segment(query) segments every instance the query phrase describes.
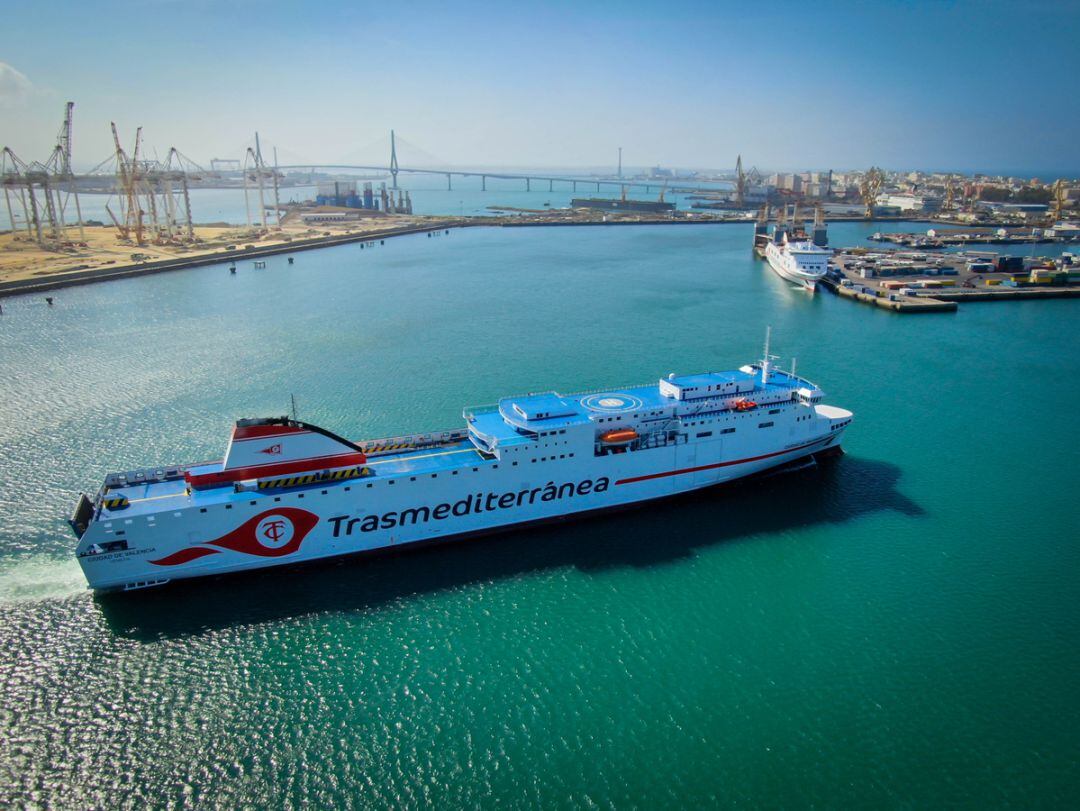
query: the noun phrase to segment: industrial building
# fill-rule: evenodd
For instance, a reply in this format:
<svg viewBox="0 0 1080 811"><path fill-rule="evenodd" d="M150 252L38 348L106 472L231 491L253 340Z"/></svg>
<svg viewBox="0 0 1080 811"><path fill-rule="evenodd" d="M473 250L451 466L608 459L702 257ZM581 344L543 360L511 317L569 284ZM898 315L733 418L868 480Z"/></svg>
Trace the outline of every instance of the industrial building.
<svg viewBox="0 0 1080 811"><path fill-rule="evenodd" d="M888 194L880 201L881 205L898 208L900 212L915 211L930 213L941 210L943 203L942 198L936 196L911 194Z"/></svg>
<svg viewBox="0 0 1080 811"><path fill-rule="evenodd" d="M382 183L377 197L370 182L364 183L362 195L358 193L356 181L343 181L337 180L319 182L315 203L321 206L330 206L383 211L387 213L413 214L410 192L398 190L396 201L393 190L388 190L385 183Z"/></svg>

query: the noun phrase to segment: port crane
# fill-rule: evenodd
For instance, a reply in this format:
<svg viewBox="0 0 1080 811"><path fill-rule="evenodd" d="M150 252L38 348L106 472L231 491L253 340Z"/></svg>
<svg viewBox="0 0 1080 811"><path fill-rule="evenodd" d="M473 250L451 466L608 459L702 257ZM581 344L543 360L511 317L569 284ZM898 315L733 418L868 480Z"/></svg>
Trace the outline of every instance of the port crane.
<svg viewBox="0 0 1080 811"><path fill-rule="evenodd" d="M863 176L860 182L860 194L865 207L864 216L868 220L873 218L874 210L880 190L885 179L885 172L877 167L871 167Z"/></svg>

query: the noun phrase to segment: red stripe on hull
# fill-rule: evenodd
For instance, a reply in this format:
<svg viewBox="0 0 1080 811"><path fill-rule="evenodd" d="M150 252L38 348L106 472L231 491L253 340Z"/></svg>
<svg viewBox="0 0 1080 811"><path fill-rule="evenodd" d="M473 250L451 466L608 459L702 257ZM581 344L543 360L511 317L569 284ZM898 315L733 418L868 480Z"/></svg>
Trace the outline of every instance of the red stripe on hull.
<svg viewBox="0 0 1080 811"><path fill-rule="evenodd" d="M152 564L162 566L172 566L185 564L202 557L214 554L218 554L219 550L203 547L192 547L190 548L182 549L161 559L149 561Z"/></svg>
<svg viewBox="0 0 1080 811"><path fill-rule="evenodd" d="M222 485L245 479L260 478L270 476L309 472L328 468L345 467L364 464L367 458L364 454L354 452L299 460L229 469L218 472L193 475L189 472L184 475L188 485L196 488Z"/></svg>
<svg viewBox="0 0 1080 811"><path fill-rule="evenodd" d="M301 428L283 425L254 425L250 426L235 426L233 432L233 439L243 439L260 438L308 433L308 430Z"/></svg>
<svg viewBox="0 0 1080 811"><path fill-rule="evenodd" d="M806 449L822 442L828 438L823 438L801 446L754 457L671 471L667 471L619 480L614 483L620 485L697 472L754 462Z"/></svg>

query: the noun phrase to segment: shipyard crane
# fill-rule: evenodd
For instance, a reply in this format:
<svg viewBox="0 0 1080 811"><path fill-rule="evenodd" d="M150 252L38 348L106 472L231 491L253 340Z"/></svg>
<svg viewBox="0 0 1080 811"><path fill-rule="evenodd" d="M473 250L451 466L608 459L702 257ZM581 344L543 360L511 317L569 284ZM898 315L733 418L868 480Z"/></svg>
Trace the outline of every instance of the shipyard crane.
<svg viewBox="0 0 1080 811"><path fill-rule="evenodd" d="M877 167L871 167L863 176L860 182L860 194L865 207L864 212L865 219L872 219L880 190L885 178L884 171Z"/></svg>
<svg viewBox="0 0 1080 811"><path fill-rule="evenodd" d="M137 178L137 164L142 128L137 128L133 153L130 158L122 147L115 122L110 122L115 151L117 187L117 195L120 201L121 216L117 217L107 202L105 208L116 227L122 240L134 239L137 245L143 245L143 213L138 199Z"/></svg>
<svg viewBox="0 0 1080 811"><path fill-rule="evenodd" d="M83 231L81 212L71 167L71 135L73 102L66 102L64 122L57 136L57 142L46 161L23 162L10 148L5 147L0 162L0 179L4 187L6 205L13 230L17 228L12 204L13 195L19 202L29 237L43 247L58 247L64 242L66 231L65 213L72 196L75 200L80 237Z"/></svg>
<svg viewBox="0 0 1080 811"><path fill-rule="evenodd" d="M952 176L949 176L946 181L945 190L945 198L942 207L943 211L952 211L954 207L955 188Z"/></svg>
<svg viewBox="0 0 1080 811"><path fill-rule="evenodd" d="M1058 179L1053 186L1053 190L1052 207L1050 215L1050 224L1060 222L1064 217L1064 213L1066 206L1066 195L1064 183L1062 179Z"/></svg>
<svg viewBox="0 0 1080 811"><path fill-rule="evenodd" d="M245 203L249 228L253 227L248 194L257 191L258 196L261 230L266 231L268 227L266 213L266 181L270 180L273 194L276 229L280 231L281 223L278 176L275 150L275 167L271 168L267 166L262 155L259 134L255 132L255 149L249 147L246 151L243 168Z"/></svg>

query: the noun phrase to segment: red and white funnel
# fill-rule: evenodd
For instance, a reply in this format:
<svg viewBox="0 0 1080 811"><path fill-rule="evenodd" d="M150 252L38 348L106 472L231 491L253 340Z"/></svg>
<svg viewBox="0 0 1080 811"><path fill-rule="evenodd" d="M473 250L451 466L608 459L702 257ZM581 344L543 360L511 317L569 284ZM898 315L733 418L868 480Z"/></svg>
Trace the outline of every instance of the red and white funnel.
<svg viewBox="0 0 1080 811"><path fill-rule="evenodd" d="M189 472L185 475L189 485L196 488L219 486L245 480L342 468L365 464L366 456L357 445L316 426L282 417L238 420L233 430L223 463L218 470Z"/></svg>

